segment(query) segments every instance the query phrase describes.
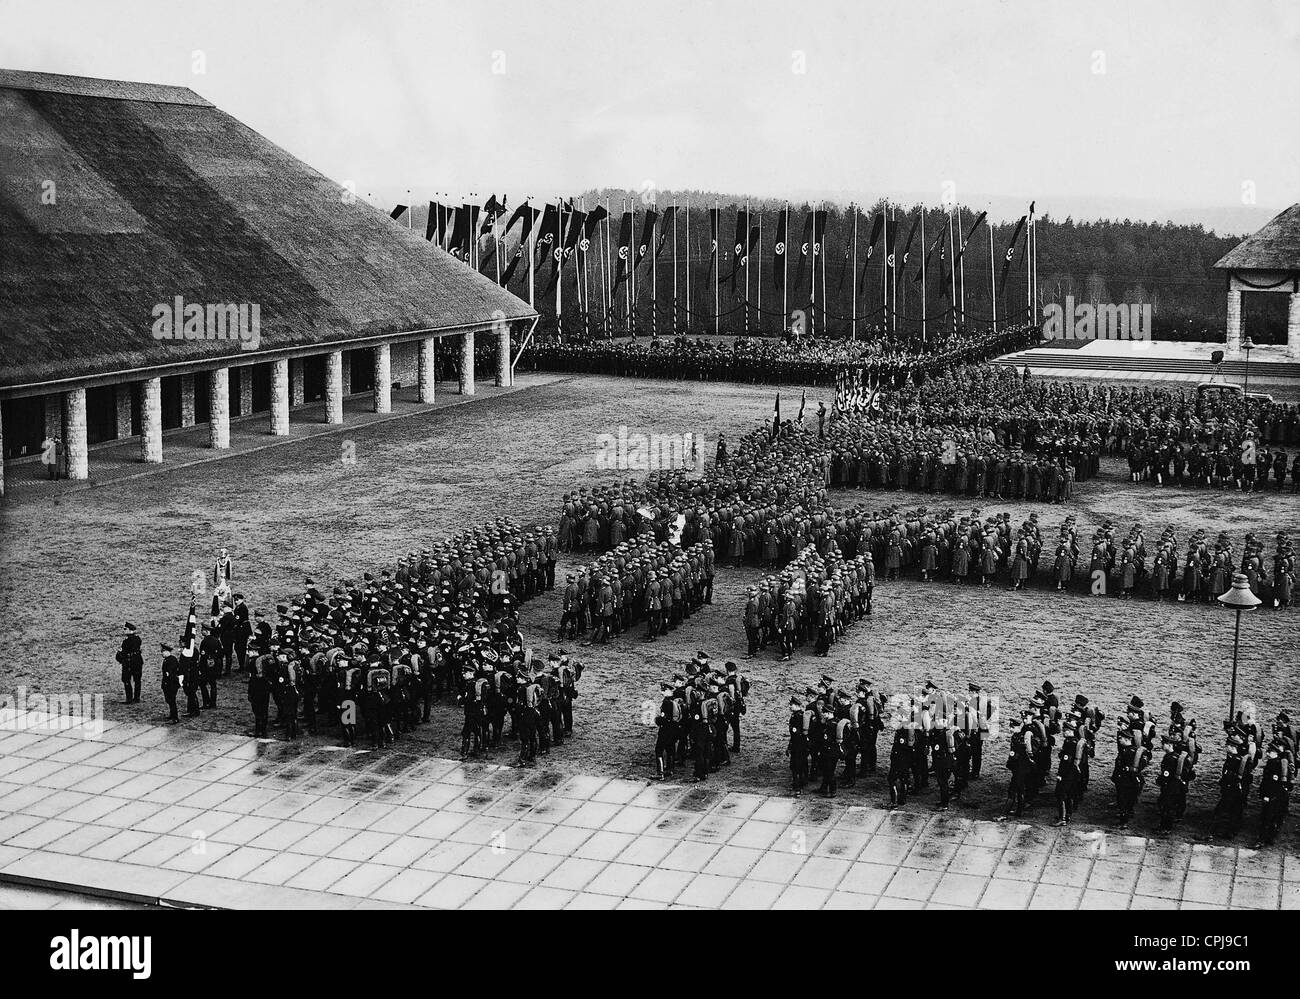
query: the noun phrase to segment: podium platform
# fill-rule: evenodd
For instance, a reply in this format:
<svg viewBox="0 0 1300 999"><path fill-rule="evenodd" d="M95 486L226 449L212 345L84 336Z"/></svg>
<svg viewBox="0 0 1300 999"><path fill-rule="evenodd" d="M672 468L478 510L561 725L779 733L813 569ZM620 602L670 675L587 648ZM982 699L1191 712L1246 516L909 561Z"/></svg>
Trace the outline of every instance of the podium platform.
<svg viewBox="0 0 1300 999"><path fill-rule="evenodd" d="M992 363L1030 368L1031 372L1056 377L1178 381L1194 383L1209 379L1215 372L1211 357L1214 351L1224 349L1224 344L1174 341L1060 340L998 357ZM1289 357L1285 346L1258 346L1249 353L1249 385L1300 385L1300 361ZM1224 360L1219 371L1226 380L1236 383L1245 381L1247 361L1244 354Z"/></svg>

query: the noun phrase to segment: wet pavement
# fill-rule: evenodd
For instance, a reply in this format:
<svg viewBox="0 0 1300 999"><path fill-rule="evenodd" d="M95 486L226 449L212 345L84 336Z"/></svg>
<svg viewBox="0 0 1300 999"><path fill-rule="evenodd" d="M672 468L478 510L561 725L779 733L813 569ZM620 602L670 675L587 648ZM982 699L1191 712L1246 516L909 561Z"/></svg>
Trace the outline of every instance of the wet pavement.
<svg viewBox="0 0 1300 999"><path fill-rule="evenodd" d="M377 754L130 723L105 722L98 738L73 730L53 731L42 714L0 718L0 906L37 907L75 901L60 892L91 892L90 905L125 903L215 907L650 908L1008 908L1089 909L1300 908L1300 859L1283 852L978 820L941 812L927 816L810 798L798 799L727 791L704 784L658 784L612 778L449 760L392 749Z"/></svg>

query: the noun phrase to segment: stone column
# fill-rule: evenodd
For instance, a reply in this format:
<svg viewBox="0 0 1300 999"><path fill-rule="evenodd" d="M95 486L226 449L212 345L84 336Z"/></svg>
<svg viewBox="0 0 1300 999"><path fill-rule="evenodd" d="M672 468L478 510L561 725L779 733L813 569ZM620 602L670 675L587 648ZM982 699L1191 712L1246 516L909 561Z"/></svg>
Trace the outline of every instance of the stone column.
<svg viewBox="0 0 1300 999"><path fill-rule="evenodd" d="M251 365L245 365L238 368L238 372L240 388L240 399L239 416L250 416L253 411L253 369Z"/></svg>
<svg viewBox="0 0 1300 999"><path fill-rule="evenodd" d="M63 437L63 406L61 394L57 393L44 395L44 412L45 438Z"/></svg>
<svg viewBox="0 0 1300 999"><path fill-rule="evenodd" d="M507 386L512 385L511 351L509 326L505 325L497 334L498 342L497 379L500 385Z"/></svg>
<svg viewBox="0 0 1300 999"><path fill-rule="evenodd" d="M343 351L333 351L326 355L325 382L325 407L327 424L340 424L344 423L343 412Z"/></svg>
<svg viewBox="0 0 1300 999"><path fill-rule="evenodd" d="M352 394L351 361L351 352L347 351L342 351L342 393L345 397Z"/></svg>
<svg viewBox="0 0 1300 999"><path fill-rule="evenodd" d="M271 361L271 387L270 434L277 436L289 436L289 362L287 357Z"/></svg>
<svg viewBox="0 0 1300 999"><path fill-rule="evenodd" d="M65 441L68 457L68 478L75 480L84 480L88 478L88 447L86 393L84 387L67 392L64 397L64 426L66 437Z"/></svg>
<svg viewBox="0 0 1300 999"><path fill-rule="evenodd" d="M158 463L162 462L162 406L161 379L156 377L141 381L141 417L140 460L147 463Z"/></svg>
<svg viewBox="0 0 1300 999"><path fill-rule="evenodd" d="M1241 292L1234 286L1230 276L1227 301L1226 336L1226 353L1230 355L1241 354Z"/></svg>
<svg viewBox="0 0 1300 999"><path fill-rule="evenodd" d="M373 406L376 413L391 413L391 348L389 344L385 343L376 346L373 352L374 370Z"/></svg>
<svg viewBox="0 0 1300 999"><path fill-rule="evenodd" d="M1294 292L1289 295L1287 323L1287 356L1293 360L1300 360L1300 292Z"/></svg>
<svg viewBox="0 0 1300 999"><path fill-rule="evenodd" d="M227 449L230 445L229 369L223 368L211 371L209 381L209 446L214 449Z"/></svg>
<svg viewBox="0 0 1300 999"><path fill-rule="evenodd" d="M475 379L474 358L475 336L474 331L468 331L462 335L460 372L459 377L460 393L464 395L475 395Z"/></svg>
<svg viewBox="0 0 1300 999"><path fill-rule="evenodd" d="M131 382L115 385L116 423L116 439L128 439L133 434L132 415L133 389Z"/></svg>
<svg viewBox="0 0 1300 999"><path fill-rule="evenodd" d="M180 383L181 395L181 427L186 428L194 426L196 421L195 391L195 376L191 374L181 375Z"/></svg>
<svg viewBox="0 0 1300 999"><path fill-rule="evenodd" d="M429 337L420 341L418 347L418 399L420 403L431 404L435 402L436 368L436 348L437 338Z"/></svg>
<svg viewBox="0 0 1300 999"><path fill-rule="evenodd" d="M291 388L290 399L290 406L301 406L304 401L304 362L302 358L295 358L290 360L290 384Z"/></svg>

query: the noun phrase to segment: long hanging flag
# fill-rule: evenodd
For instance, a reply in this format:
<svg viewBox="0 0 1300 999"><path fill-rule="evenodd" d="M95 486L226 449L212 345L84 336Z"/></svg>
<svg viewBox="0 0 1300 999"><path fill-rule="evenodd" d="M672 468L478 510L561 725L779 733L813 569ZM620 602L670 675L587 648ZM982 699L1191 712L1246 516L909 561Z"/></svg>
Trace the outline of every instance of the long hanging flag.
<svg viewBox="0 0 1300 999"><path fill-rule="evenodd" d="M399 203L390 213L390 218L394 220L400 218L403 214L409 210L408 206Z"/></svg>
<svg viewBox="0 0 1300 999"><path fill-rule="evenodd" d="M539 214L538 210L532 208L529 203L525 202L516 210L515 215L522 218L522 226L518 244L510 262L505 272L502 276L502 286L508 284L514 272L528 249L528 238ZM507 233L514 224L514 215L507 226Z"/></svg>
<svg viewBox="0 0 1300 999"><path fill-rule="evenodd" d="M814 261L820 256L826 239L829 216L828 210L822 209L813 213L813 243L812 252Z"/></svg>
<svg viewBox="0 0 1300 999"><path fill-rule="evenodd" d="M854 250L855 242L853 236L853 223L858 211L855 206L847 220L849 237L845 242L845 247L840 267L837 288L838 293L843 291L844 282L850 259Z"/></svg>
<svg viewBox="0 0 1300 999"><path fill-rule="evenodd" d="M584 266L587 254L590 250L591 242L599 224L607 217L608 213L604 205L597 205L591 212L587 213L584 223L582 236L578 243L578 267Z"/></svg>
<svg viewBox="0 0 1300 999"><path fill-rule="evenodd" d="M905 269L910 253L910 249L914 239L918 227L920 216L920 212L913 220L899 264L899 270Z"/></svg>
<svg viewBox="0 0 1300 999"><path fill-rule="evenodd" d="M654 257L657 260L667 241L671 232L673 220L677 210L675 205L666 207L659 221L659 226L660 236L655 250Z"/></svg>
<svg viewBox="0 0 1300 999"><path fill-rule="evenodd" d="M428 204L428 212L426 220L425 237L426 241L432 241L437 233L437 212L440 207L436 202L430 201Z"/></svg>
<svg viewBox="0 0 1300 999"><path fill-rule="evenodd" d="M445 249L447 239L449 223L453 214L453 210L448 206L437 202L437 227L436 236L439 247Z"/></svg>
<svg viewBox="0 0 1300 999"><path fill-rule="evenodd" d="M1027 216L1021 216L1011 237L1005 253L1001 274L1000 284L1005 292L1007 273L1016 252L1016 245L1025 226Z"/></svg>
<svg viewBox="0 0 1300 999"><path fill-rule="evenodd" d="M885 264L887 268L892 269L896 266L896 252L898 237L898 225L896 220L891 220L887 216L884 227L884 236Z"/></svg>
<svg viewBox="0 0 1300 999"><path fill-rule="evenodd" d="M720 208L714 207L708 209L710 229L710 252L709 269L706 275L706 280L712 277L715 269L718 265L718 261L720 218Z"/></svg>
<svg viewBox="0 0 1300 999"><path fill-rule="evenodd" d="M946 231L945 227L940 227L937 236L928 249L925 250L924 258L927 270L930 261L933 257L935 250L938 248L940 255L941 274L944 256L943 258L943 251L946 235ZM922 276L923 270L918 270L913 279L914 284L920 283Z"/></svg>
<svg viewBox="0 0 1300 999"><path fill-rule="evenodd" d="M779 212L775 245L773 249L772 268L774 286L778 290L782 290L784 286L784 276L787 245L787 234L790 210L787 206Z"/></svg>
<svg viewBox="0 0 1300 999"><path fill-rule="evenodd" d="M617 288L626 276L625 269L630 261L633 220L633 215L631 211L624 211L621 220L617 246L618 262L613 287Z"/></svg>
<svg viewBox="0 0 1300 999"><path fill-rule="evenodd" d="M814 222L814 213L810 211L806 216L803 228L795 285L796 289L802 289L805 269L808 259L812 241L811 235Z"/></svg>
<svg viewBox="0 0 1300 999"><path fill-rule="evenodd" d="M455 217L449 244L449 251L458 258L467 255L470 237L470 222L469 205L464 205L463 207L455 210Z"/></svg>
<svg viewBox="0 0 1300 999"><path fill-rule="evenodd" d="M779 433L780 427L780 394L778 390L776 394L774 416L772 431L772 439L775 440Z"/></svg>
<svg viewBox="0 0 1300 999"><path fill-rule="evenodd" d="M188 675L196 666L197 642L197 625L196 598L192 597L189 607L185 629L180 642L180 667L182 673Z"/></svg>
<svg viewBox="0 0 1300 999"><path fill-rule="evenodd" d="M544 297L553 292L564 266L580 244L587 215L575 209L568 219L562 243L552 253L553 266L550 280L543 292Z"/></svg>
<svg viewBox="0 0 1300 999"><path fill-rule="evenodd" d="M975 219L958 249L954 263L954 266L963 259L966 248L978 227L987 218L987 211L982 211Z"/></svg>
<svg viewBox="0 0 1300 999"><path fill-rule="evenodd" d="M733 241L733 269L729 279L730 286L733 293L735 292L736 277L742 265L742 261L746 254L747 235L749 227L749 210L742 207L737 209L735 233Z"/></svg>
<svg viewBox="0 0 1300 999"><path fill-rule="evenodd" d="M858 294L863 294L866 289L866 279L868 266L876 243L880 236L884 219L881 213L877 213L873 221L863 263L860 274Z"/></svg>
<svg viewBox="0 0 1300 999"><path fill-rule="evenodd" d="M549 255L553 245L559 237L559 207L554 204L547 204L542 214L536 242L539 263Z"/></svg>
<svg viewBox="0 0 1300 999"><path fill-rule="evenodd" d="M658 215L654 209L648 209L644 216L640 239L637 242L634 266L639 266L648 253Z"/></svg>
<svg viewBox="0 0 1300 999"><path fill-rule="evenodd" d="M484 221L479 234L484 235L488 234L497 218L504 212L504 203L498 201L495 195L490 195L482 210Z"/></svg>

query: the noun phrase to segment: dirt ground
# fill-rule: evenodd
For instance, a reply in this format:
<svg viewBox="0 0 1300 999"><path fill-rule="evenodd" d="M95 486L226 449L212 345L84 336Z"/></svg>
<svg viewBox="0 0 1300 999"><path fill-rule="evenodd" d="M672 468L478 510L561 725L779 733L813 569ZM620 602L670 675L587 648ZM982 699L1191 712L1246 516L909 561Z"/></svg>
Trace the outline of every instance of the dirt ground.
<svg viewBox="0 0 1300 999"><path fill-rule="evenodd" d="M0 692L104 693L108 717L162 722L157 643L179 635L194 569L209 573L216 548L227 546L235 561L235 584L253 607L272 608L311 576L319 582L391 565L398 555L435 537L504 514L524 523L556 521L562 492L610 476L596 471L599 434L693 432L711 456L719 433L736 436L771 414L775 387L572 377L511 395L354 430L356 464L343 465L337 439L311 440L41 501L6 501L0 508ZM782 792L787 786L783 723L788 697L826 673L845 683L867 674L885 691L908 689L928 679L960 690L976 679L1013 711L1048 677L1067 703L1080 691L1112 717L1135 692L1163 719L1176 698L1200 721L1206 747L1181 836L1206 838L1222 749L1218 720L1226 714L1232 651L1232 614L1219 608L1061 595L1044 589L1021 593L906 581L877 585L875 617L857 624L826 660L805 649L784 665L770 649L745 666L753 684L740 757L714 779L731 788ZM742 594L759 570L722 566L712 605L653 646L628 634L603 647L576 649L586 666L576 707L577 735L545 761L548 768L644 777L651 773L656 687L700 648L720 662L743 653ZM1172 522L1183 538L1197 525L1242 539L1246 531L1300 533L1300 498L1182 491L1126 483L1120 463L1108 462L1101 478L1082 484L1069 507L980 504L985 514L1009 508L1017 521L1035 508L1049 538L1068 511L1078 516L1085 537L1107 516L1126 526L1140 518L1150 539ZM1284 612L1261 609L1243 618L1238 696L1253 699L1266 719L1281 709L1300 710L1295 683L1300 652L1300 607ZM126 618L140 627L147 653L144 705L123 706L114 656ZM980 818L999 815L1005 787L1003 744L986 750L985 775L957 810ZM1107 824L1114 727L1108 723L1099 739L1092 783L1077 822ZM245 733L252 721L240 685L223 683L220 706L189 725ZM525 639L549 651L560 615L558 590L524 605ZM451 755L458 743L454 708L443 705L430 725L397 746ZM886 791L876 775L841 793L844 798L878 805ZM944 503L943 498L854 492L844 502ZM1147 786L1132 830L1153 832L1155 789ZM783 416L797 411L799 389L782 388ZM1040 803L1031 821L1050 821L1051 806ZM808 391L809 413L831 393ZM1245 841L1251 839L1258 804L1252 798ZM934 808L933 789L908 808ZM1283 843L1294 850L1297 839L1290 822ZM502 748L493 758L509 763L513 753Z"/></svg>

